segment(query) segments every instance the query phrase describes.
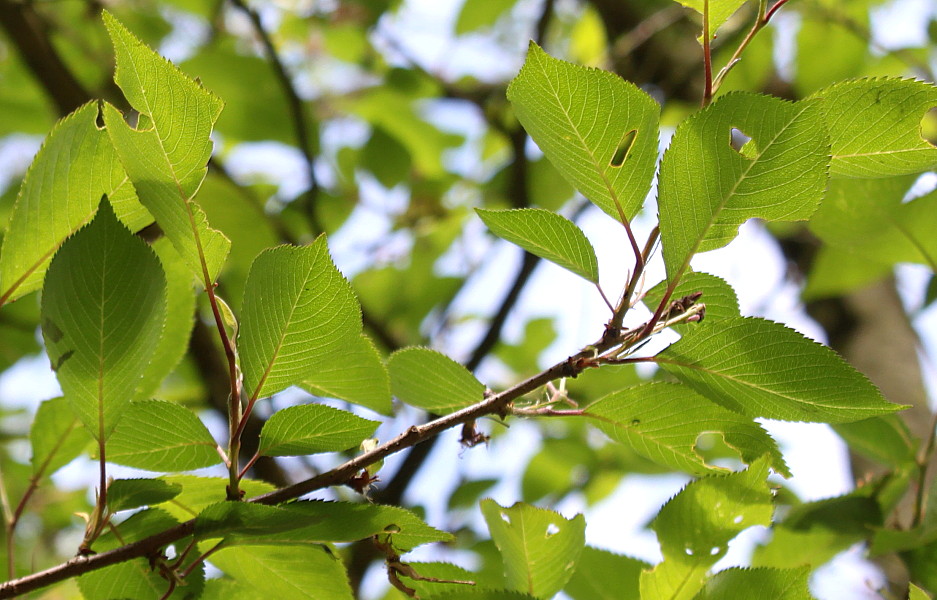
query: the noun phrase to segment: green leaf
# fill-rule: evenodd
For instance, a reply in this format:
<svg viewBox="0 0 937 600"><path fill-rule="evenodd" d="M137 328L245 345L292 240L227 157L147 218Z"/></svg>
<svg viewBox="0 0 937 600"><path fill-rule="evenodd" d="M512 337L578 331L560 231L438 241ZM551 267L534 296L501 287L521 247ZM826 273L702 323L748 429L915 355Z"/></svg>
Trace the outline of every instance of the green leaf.
<svg viewBox="0 0 937 600"><path fill-rule="evenodd" d="M388 361L392 393L404 403L435 413L444 414L479 402L484 399L485 387L464 367L441 353L425 348L405 348L392 354Z"/></svg>
<svg viewBox="0 0 937 600"><path fill-rule="evenodd" d="M255 536L262 539L272 534L302 527L316 521L317 517L303 520L297 512L274 506L268 506L254 503L225 501L210 505L200 512L195 521L194 539L199 540L225 538L225 543L250 543Z"/></svg>
<svg viewBox="0 0 937 600"><path fill-rule="evenodd" d="M832 154L831 175L843 177L889 177L932 170L937 165L937 149L921 136L920 123L926 112L937 104L937 87L921 81L895 78L878 78L841 82L817 92L811 97L821 99L825 123L830 135Z"/></svg>
<svg viewBox="0 0 937 600"><path fill-rule="evenodd" d="M642 570L651 566L642 561L586 545L581 555L575 572L563 591L574 600L639 600L639 579Z"/></svg>
<svg viewBox="0 0 937 600"><path fill-rule="evenodd" d="M107 195L119 217L125 218L128 225L137 228L145 224L133 215L133 206L139 207L134 191L114 152L105 132L96 127L97 109L95 103L88 103L57 123L43 144L26 174L15 203L0 253L0 305L41 288L46 270L52 257L64 241L92 219L103 195Z"/></svg>
<svg viewBox="0 0 937 600"><path fill-rule="evenodd" d="M702 297L696 302L705 304L705 319L710 322L740 316L739 304L734 289L724 280L714 275L701 272L687 272L683 276L671 295L673 301L698 292L702 292ZM666 281L662 281L645 293L644 303L652 313L655 311L668 285ZM696 325L689 323L682 323L676 326L679 332Z"/></svg>
<svg viewBox="0 0 937 600"><path fill-rule="evenodd" d="M265 250L254 261L246 284L238 346L244 375L244 388L251 398L268 397L315 374L316 361L332 356L340 356L345 346L360 335L362 326L360 308L351 287L331 261L325 236L320 236L313 244L304 247L282 246Z"/></svg>
<svg viewBox="0 0 937 600"><path fill-rule="evenodd" d="M108 461L150 471L186 471L218 464L221 460L214 440L207 428L189 409L174 403L158 400L134 401L128 408L124 418L108 442L106 456Z"/></svg>
<svg viewBox="0 0 937 600"><path fill-rule="evenodd" d="M493 2L489 0L465 0L458 15L455 26L455 35L460 36L493 26L502 16L511 11L516 2L509 0L501 0Z"/></svg>
<svg viewBox="0 0 937 600"><path fill-rule="evenodd" d="M910 591L909 600L931 600L930 596L921 588L911 582L910 587Z"/></svg>
<svg viewBox="0 0 937 600"><path fill-rule="evenodd" d="M351 413L320 404L308 404L285 408L273 414L264 425L260 435L259 454L267 456L293 456L346 450L357 446L374 432L379 423L359 417Z"/></svg>
<svg viewBox="0 0 937 600"><path fill-rule="evenodd" d="M252 535L253 543L286 544L306 544L311 542L336 543L357 541L377 535L388 538L394 547L403 553L426 543L452 541L452 535L429 526L412 512L398 507L345 502L303 501L286 505L281 509L293 512L293 519L301 522L304 526L277 532L268 532L264 538L259 531Z"/></svg>
<svg viewBox="0 0 937 600"><path fill-rule="evenodd" d="M658 123L660 107L648 94L612 73L578 66L552 58L531 41L524 67L508 88L507 95L520 122L559 172L587 198L616 220L629 219L639 210L650 189L658 154Z"/></svg>
<svg viewBox="0 0 937 600"><path fill-rule="evenodd" d="M675 0L685 6L693 9L701 15L704 15L704 6L708 1L708 18L710 39L715 38L717 29L727 21L747 0Z"/></svg>
<svg viewBox="0 0 937 600"><path fill-rule="evenodd" d="M491 499L481 501L480 506L493 540L501 553L508 587L541 598L551 598L566 585L576 569L576 565L585 543L585 520L582 514L568 520L554 512L519 503L507 508L500 506Z"/></svg>
<svg viewBox="0 0 937 600"><path fill-rule="evenodd" d="M29 434L32 450L32 474L39 477L49 476L81 454L92 439L64 398L60 397L41 402L35 416Z"/></svg>
<svg viewBox="0 0 937 600"><path fill-rule="evenodd" d="M189 347L189 340L195 321L195 311L196 299L192 276L179 255L168 240L162 238L150 245L159 258L166 276L167 289L166 319L157 348L148 364L138 385L135 398L148 398L152 396L169 373L179 364Z"/></svg>
<svg viewBox="0 0 937 600"><path fill-rule="evenodd" d="M342 352L321 357L315 361L315 371L299 384L303 389L317 396L340 399L365 407L385 415L391 415L392 409L389 372L381 356L368 335L362 334L357 339L347 340Z"/></svg>
<svg viewBox="0 0 937 600"><path fill-rule="evenodd" d="M475 591L476 586L469 583L449 583L453 581L471 582L475 583L477 577L475 573L453 564L442 562L406 562L420 577L428 579L436 579L442 581L428 581L424 579L414 579L402 574L400 578L404 585L416 591L418 598L435 598L448 593L462 593L468 591Z"/></svg>
<svg viewBox="0 0 937 600"><path fill-rule="evenodd" d="M88 600L150 600L163 597L170 585L151 564L149 558L138 558L84 574L78 578L78 585L84 598ZM134 514L116 526L116 532L108 531L95 542L94 549L98 552L114 549L125 544L136 542L176 525L178 521L160 509L147 509ZM204 582L204 567L198 564L185 579L186 585L177 587L169 599L174 600L185 600L199 595ZM200 553L194 551L179 565L180 571L188 568Z"/></svg>
<svg viewBox="0 0 937 600"><path fill-rule="evenodd" d="M98 440L107 440L133 396L133 392L156 348L165 317L165 279L158 259L142 240L131 234L116 218L108 202L103 199L94 220L64 243L54 258L47 272L42 300L42 328L48 354L70 406Z"/></svg>
<svg viewBox="0 0 937 600"><path fill-rule="evenodd" d="M462 591L454 591L437 594L432 595L432 600L533 600L535 596L514 591L504 590L480 589L466 589Z"/></svg>
<svg viewBox="0 0 937 600"><path fill-rule="evenodd" d="M707 569L725 555L729 541L745 529L755 525L769 526L773 510L772 496L766 481L768 474L768 463L764 458L752 464L746 471L720 476L709 476L690 483L661 509L651 526L657 532L664 560L652 570L642 573L640 583L641 597L665 600L690 600L702 588L704 575Z"/></svg>
<svg viewBox="0 0 937 600"><path fill-rule="evenodd" d="M230 248L230 243L224 235L209 226L204 213L192 200L205 176L212 145L209 134L224 105L219 99L143 44L105 10L103 17L115 50L117 66L115 80L130 104L140 115L136 129L130 127L116 108L106 102L103 111L104 121L112 143L144 206L149 210L194 274L205 283L214 282Z"/></svg>
<svg viewBox="0 0 937 600"><path fill-rule="evenodd" d="M109 510L115 512L134 509L146 506L153 506L170 500L179 494L182 490L182 485L174 484L158 479L118 479L109 484L107 490L107 502Z"/></svg>
<svg viewBox="0 0 937 600"><path fill-rule="evenodd" d="M576 274L594 284L599 283L598 265L593 246L580 228L565 218L546 209L532 209L498 210L475 209L483 222L498 236L521 247L535 255L550 261Z"/></svg>
<svg viewBox="0 0 937 600"><path fill-rule="evenodd" d="M707 581L702 591L696 596L695 600L733 600L737 598L770 598L774 600L815 600L808 590L809 568L791 569L751 568L731 568L719 572Z"/></svg>
<svg viewBox="0 0 937 600"><path fill-rule="evenodd" d="M748 219L756 217L768 220L802 220L811 217L823 196L826 186L829 149L818 101L791 103L777 98L747 93L733 93L722 97L684 122L678 127L661 163L658 206L663 253L669 280L680 279L694 254L722 247L735 238L739 226ZM734 128L753 138L739 152L730 145Z"/></svg>
<svg viewBox="0 0 937 600"><path fill-rule="evenodd" d="M594 418L593 423L613 439L629 446L638 453L660 464L699 476L722 468L707 464L696 448L698 438L705 433L717 433L732 448L737 451L745 463L751 464L763 455L770 455L770 466L777 472L789 478L790 473L775 442L757 423L746 417L717 405L686 386L670 383L649 383L628 388L611 394L591 404L584 414Z"/></svg>
<svg viewBox="0 0 937 600"><path fill-rule="evenodd" d="M891 467L897 467L914 461L919 442L911 433L903 419L894 413L859 421L834 425L833 429L839 434L852 450Z"/></svg>
<svg viewBox="0 0 937 600"><path fill-rule="evenodd" d="M347 574L340 558L324 547L314 546L239 546L220 550L212 555L211 562L233 579L248 592L246 597L321 600L353 600Z"/></svg>
<svg viewBox="0 0 937 600"><path fill-rule="evenodd" d="M663 368L703 395L733 411L752 417L762 417L791 421L840 423L860 420L901 410L903 406L887 403L875 386L831 350L778 323L756 318L733 318L709 324L704 322L686 332L680 340L659 354L655 360Z"/></svg>
<svg viewBox="0 0 937 600"><path fill-rule="evenodd" d="M208 506L226 500L227 495L226 488L229 482L228 477L202 477L190 475L172 475L159 478L167 483L182 485L182 492L170 501L158 506L180 521L192 519ZM242 479L240 487L245 493L245 498L251 498L270 492L276 489L271 484L256 480Z"/></svg>

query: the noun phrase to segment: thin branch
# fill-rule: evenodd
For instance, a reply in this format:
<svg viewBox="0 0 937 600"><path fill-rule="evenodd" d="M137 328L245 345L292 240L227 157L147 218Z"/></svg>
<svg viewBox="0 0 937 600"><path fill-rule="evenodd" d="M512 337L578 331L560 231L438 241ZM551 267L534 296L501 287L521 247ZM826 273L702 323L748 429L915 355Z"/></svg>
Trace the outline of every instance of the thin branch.
<svg viewBox="0 0 937 600"><path fill-rule="evenodd" d="M918 526L923 520L927 508L926 503L927 487L926 485L929 467L932 458L937 444L937 412L935 412L931 420L929 433L918 460L919 478L915 500L915 508L912 526Z"/></svg>
<svg viewBox="0 0 937 600"><path fill-rule="evenodd" d="M704 60L704 91L702 99L702 107L708 106L712 100L713 94L713 80L712 59L709 18L710 10L710 0L703 0L703 38L702 40Z"/></svg>
<svg viewBox="0 0 937 600"><path fill-rule="evenodd" d="M315 172L315 156L309 134L309 124L303 101L297 91L292 79L278 53L269 34L264 28L259 14L241 0L231 0L233 6L245 14L250 21L279 82L288 104L297 144L303 155L309 181L309 188L304 194L304 199L307 221L315 234L324 230L315 211L319 185Z"/></svg>

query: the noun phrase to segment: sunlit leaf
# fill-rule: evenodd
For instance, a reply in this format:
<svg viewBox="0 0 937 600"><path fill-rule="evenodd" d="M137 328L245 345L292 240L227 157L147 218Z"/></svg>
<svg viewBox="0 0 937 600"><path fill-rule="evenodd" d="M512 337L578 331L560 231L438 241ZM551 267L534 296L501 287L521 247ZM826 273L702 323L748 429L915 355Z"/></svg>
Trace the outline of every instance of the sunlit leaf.
<svg viewBox="0 0 937 600"><path fill-rule="evenodd" d="M599 283L597 258L591 243L579 227L564 217L544 209L523 209L496 211L481 209L476 209L477 213L494 234L517 245L535 255L550 261L582 277L592 283Z"/></svg>
<svg viewBox="0 0 937 600"><path fill-rule="evenodd" d="M388 361L392 391L394 395L407 404L433 412L442 413L451 412L481 401L484 397L485 387L461 365L439 352L425 348L406 348L391 355Z"/></svg>
<svg viewBox="0 0 937 600"><path fill-rule="evenodd" d="M325 547L313 545L303 547L289 546L252 546L227 547L212 555L212 563L233 579L253 597L284 598L299 600L353 600L353 596L341 558L335 555Z"/></svg>
<svg viewBox="0 0 937 600"><path fill-rule="evenodd" d="M643 561L586 545L581 555L575 573L563 591L575 600L639 600L639 579L641 571L651 566Z"/></svg>
<svg viewBox="0 0 937 600"><path fill-rule="evenodd" d="M368 336L362 334L356 339L347 340L341 353L322 356L314 361L315 369L299 386L316 396L340 399L365 407L385 415L391 414L392 410L389 372L381 356Z"/></svg>
<svg viewBox="0 0 937 600"><path fill-rule="evenodd" d="M260 435L260 445L258 451L261 455L274 456L292 456L345 450L359 445L361 441L371 435L379 423L356 416L351 413L320 404L307 404L282 409L273 414L264 425Z"/></svg>
<svg viewBox="0 0 937 600"><path fill-rule="evenodd" d="M705 14L704 9L708 11L709 33L711 38L715 37L717 29L729 19L747 0L676 0L681 4L697 11L701 16Z"/></svg>
<svg viewBox="0 0 937 600"><path fill-rule="evenodd" d="M656 359L662 368L676 376L699 393L733 411L752 417L764 417L782 420L839 423L860 420L900 410L902 406L888 403L872 383L831 350L778 323L756 318L732 318L713 323L704 322L688 329L680 340L659 354Z"/></svg>
<svg viewBox="0 0 937 600"><path fill-rule="evenodd" d="M185 471L221 463L215 442L207 428L189 409L174 403L157 400L133 402L127 409L124 419L108 442L106 459L116 463L153 471Z"/></svg>
<svg viewBox="0 0 937 600"><path fill-rule="evenodd" d="M59 397L41 402L36 413L29 434L32 450L31 462L34 476L49 476L81 454L92 439L64 398Z"/></svg>
<svg viewBox="0 0 937 600"><path fill-rule="evenodd" d="M159 260L142 240L132 235L116 218L107 201L103 199L94 220L64 243L53 260L46 275L42 304L42 328L49 356L67 400L81 420L98 440L107 439L133 397L132 393L156 349L165 318L166 302L166 283Z"/></svg>
<svg viewBox="0 0 937 600"><path fill-rule="evenodd" d="M108 508L112 511L118 511L134 509L146 506L152 506L170 500L180 493L182 489L181 485L171 483L158 479L118 479L109 484L107 491Z"/></svg>
<svg viewBox="0 0 937 600"><path fill-rule="evenodd" d="M650 96L632 84L609 72L578 66L552 58L532 42L524 66L509 86L507 94L522 125L564 177L586 197L615 219L631 219L641 206L649 190L657 158L659 106Z"/></svg>
<svg viewBox="0 0 937 600"><path fill-rule="evenodd" d="M576 568L577 562L585 544L585 520L581 514L569 520L554 512L521 503L506 508L489 499L481 502L480 506L493 540L501 553L508 587L541 598L552 598L569 580Z"/></svg>
<svg viewBox="0 0 937 600"><path fill-rule="evenodd" d="M731 568L719 572L708 580L702 591L696 596L696 600L729 600L735 598L770 598L774 600L814 600L808 589L809 568L792 569L750 568Z"/></svg>

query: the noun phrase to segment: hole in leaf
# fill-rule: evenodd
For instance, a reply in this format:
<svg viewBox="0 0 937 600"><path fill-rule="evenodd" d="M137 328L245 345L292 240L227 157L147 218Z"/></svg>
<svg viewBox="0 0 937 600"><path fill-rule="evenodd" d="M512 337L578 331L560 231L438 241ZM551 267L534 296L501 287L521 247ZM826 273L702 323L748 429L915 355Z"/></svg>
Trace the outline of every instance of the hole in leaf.
<svg viewBox="0 0 937 600"><path fill-rule="evenodd" d="M743 515L738 515L733 519L733 523L736 524L740 524L744 520Z"/></svg>
<svg viewBox="0 0 937 600"><path fill-rule="evenodd" d="M715 556L719 554L721 552L721 548L717 546L715 546L710 549L710 554L711 556Z"/></svg>
<svg viewBox="0 0 937 600"><path fill-rule="evenodd" d="M747 158L749 157L745 147L752 139L752 138L740 129L733 127L730 131L730 137L729 144L735 151Z"/></svg>
<svg viewBox="0 0 937 600"><path fill-rule="evenodd" d="M549 523L546 529L546 533L545 538L549 538L557 534L560 530L558 526L553 523Z"/></svg>
<svg viewBox="0 0 937 600"><path fill-rule="evenodd" d="M937 146L937 107L932 107L923 116L920 123L920 130L922 138L933 146Z"/></svg>
<svg viewBox="0 0 937 600"><path fill-rule="evenodd" d="M511 524L511 520L508 514L501 511L500 515L503 521L508 524L510 525Z"/></svg>
<svg viewBox="0 0 937 600"><path fill-rule="evenodd" d="M637 136L637 130L630 130L623 135L613 156L610 162L610 167L621 167L629 155Z"/></svg>
<svg viewBox="0 0 937 600"><path fill-rule="evenodd" d="M640 425L641 421L640 420L636 418L632 420L631 423L632 426L636 426Z"/></svg>
<svg viewBox="0 0 937 600"><path fill-rule="evenodd" d="M694 552L692 548L688 547L685 548L685 553L689 556L693 556L694 554Z"/></svg>

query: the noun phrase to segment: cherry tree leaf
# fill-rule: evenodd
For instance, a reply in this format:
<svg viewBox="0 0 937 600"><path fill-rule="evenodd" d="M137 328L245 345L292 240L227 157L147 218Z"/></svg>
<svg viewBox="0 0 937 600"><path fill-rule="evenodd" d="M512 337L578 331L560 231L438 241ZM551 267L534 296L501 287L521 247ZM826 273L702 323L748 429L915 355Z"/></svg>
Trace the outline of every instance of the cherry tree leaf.
<svg viewBox="0 0 937 600"><path fill-rule="evenodd" d="M733 318L711 323L704 322L686 330L681 339L656 356L656 360L660 366L703 395L733 411L752 417L762 417L791 421L840 423L860 420L901 410L902 406L888 403L872 383L831 350L778 323L756 318Z"/></svg>
<svg viewBox="0 0 937 600"><path fill-rule="evenodd" d="M809 567L794 569L754 568L731 568L721 571L709 579L701 592L696 596L696 600L723 600L727 598L770 598L774 600L815 600L808 590Z"/></svg>
<svg viewBox="0 0 937 600"><path fill-rule="evenodd" d="M484 400L485 387L464 367L443 354L430 349L413 347L400 350L390 356L388 363L391 379L391 386L393 394L405 403L436 413L448 413Z"/></svg>
<svg viewBox="0 0 937 600"><path fill-rule="evenodd" d="M98 115L96 104L87 103L57 123L44 142L26 174L12 211L0 254L0 305L39 289L52 257L64 241L92 219L103 195L107 195L118 217L135 231L152 220L136 199L136 194L115 154L106 132L98 128L95 122Z"/></svg>
<svg viewBox="0 0 937 600"><path fill-rule="evenodd" d="M676 0L677 2L694 10L702 16L704 13L704 3L708 2L708 17L710 38L715 38L717 29L727 21L747 0Z"/></svg>
<svg viewBox="0 0 937 600"><path fill-rule="evenodd" d="M750 464L764 455L770 456L770 467L789 478L790 473L774 440L756 423L749 418L715 404L686 386L670 383L650 383L624 389L606 396L589 406L585 414L595 419L591 422L615 440L631 447L638 453L665 466L685 471L697 476L724 469L707 464L696 448L697 439L704 433L716 433L722 436L727 445L739 452L743 461Z"/></svg>
<svg viewBox="0 0 937 600"><path fill-rule="evenodd" d="M49 476L81 454L91 441L90 436L64 398L60 397L44 401L39 405L30 430L30 439L32 450L31 461L34 475L38 477Z"/></svg>
<svg viewBox="0 0 937 600"><path fill-rule="evenodd" d="M221 100L143 44L105 10L104 21L114 46L117 66L115 81L133 108L140 113L136 128L131 127L116 108L109 104L104 105L103 115L108 134L126 171L133 183L142 204L149 210L194 274L204 281L214 282L229 251L230 242L224 235L210 227L203 212L193 199L205 175L212 148L210 132L223 107Z"/></svg>
<svg viewBox="0 0 937 600"><path fill-rule="evenodd" d="M254 261L246 282L238 344L244 376L245 390L251 398L266 397L305 380L315 374L318 361L331 357L340 357L345 347L359 338L362 328L360 307L351 287L331 261L325 236L320 236L315 242L305 247L281 246L263 251Z"/></svg>
<svg viewBox="0 0 937 600"><path fill-rule="evenodd" d="M181 492L183 486L158 479L141 479L119 479L111 482L107 489L107 503L109 510L114 511L130 510L146 506L153 506L170 500Z"/></svg>
<svg viewBox="0 0 937 600"><path fill-rule="evenodd" d="M717 276L701 272L687 272L681 278L671 295L671 300L676 300L701 291L702 295L697 302L705 304L705 320L712 321L741 316L737 297L733 288L724 280ZM656 309L666 290L667 282L663 281L646 292L643 301L652 313ZM678 331L695 326L692 322L675 325Z"/></svg>
<svg viewBox="0 0 937 600"><path fill-rule="evenodd" d="M658 206L664 259L669 280L679 279L686 270L693 255L724 246L737 235L738 227L748 219L756 217L768 220L805 220L817 209L826 188L829 148L818 100L793 103L771 97L747 93L732 93L722 97L684 122L678 127L661 163ZM752 138L738 152L731 145L734 128Z"/></svg>
<svg viewBox="0 0 937 600"><path fill-rule="evenodd" d="M931 170L937 166L937 148L921 136L921 121L927 111L937 104L937 88L932 84L916 80L892 78L880 78L845 81L816 92L810 98L820 99L826 128L829 132L832 154L831 175L842 177L891 177Z"/></svg>
<svg viewBox="0 0 937 600"><path fill-rule="evenodd" d="M521 503L508 507L501 506L491 499L486 499L479 504L494 542L500 552L504 565L507 587L542 599L551 598L564 587L575 571L579 557L585 545L585 519L581 514L569 520L554 512Z"/></svg>
<svg viewBox="0 0 937 600"><path fill-rule="evenodd" d="M97 440L106 440L133 398L133 392L156 349L165 318L166 302L166 282L159 260L148 246L119 223L105 198L101 203L95 218L60 247L46 274L41 310L43 335L49 357L68 403Z"/></svg>
<svg viewBox="0 0 937 600"><path fill-rule="evenodd" d="M660 107L649 95L632 84L609 72L578 66L553 58L531 41L525 65L509 86L507 95L520 122L559 172L587 198L616 220L629 219L639 210L650 189L658 153L658 123Z"/></svg>
<svg viewBox="0 0 937 600"><path fill-rule="evenodd" d="M146 400L132 403L108 443L106 457L109 461L141 469L156 471L185 471L209 466L220 463L221 459L217 451L215 442L209 431L193 412L181 405L159 400Z"/></svg>
<svg viewBox="0 0 937 600"><path fill-rule="evenodd" d="M342 560L325 547L316 545L300 546L274 546L252 545L224 548L212 555L212 563L237 582L242 593L249 598L277 598L301 600L353 600L354 598Z"/></svg>
<svg viewBox="0 0 937 600"><path fill-rule="evenodd" d="M348 339L341 353L322 356L314 361L315 367L312 373L298 385L313 395L344 400L370 409L385 415L391 415L392 408L389 372L380 354L369 337L362 333L357 339Z"/></svg>
<svg viewBox="0 0 937 600"><path fill-rule="evenodd" d="M567 219L551 211L539 209L491 210L475 209L490 230L500 237L519 246L535 255L550 261L582 277L591 283L598 284L598 265L593 246L580 228Z"/></svg>
<svg viewBox="0 0 937 600"><path fill-rule="evenodd" d="M359 417L351 413L320 404L308 404L281 409L273 414L264 425L260 435L259 454L269 456L292 456L345 450L357 446L374 432L379 423Z"/></svg>

